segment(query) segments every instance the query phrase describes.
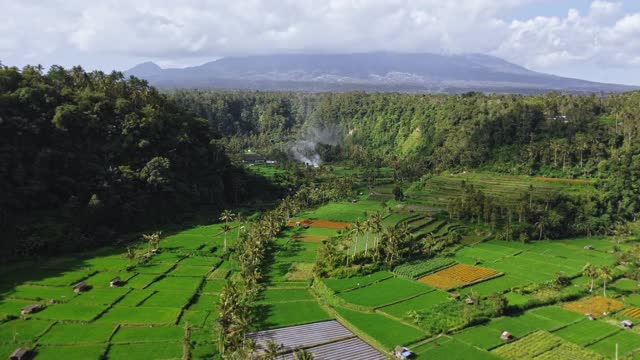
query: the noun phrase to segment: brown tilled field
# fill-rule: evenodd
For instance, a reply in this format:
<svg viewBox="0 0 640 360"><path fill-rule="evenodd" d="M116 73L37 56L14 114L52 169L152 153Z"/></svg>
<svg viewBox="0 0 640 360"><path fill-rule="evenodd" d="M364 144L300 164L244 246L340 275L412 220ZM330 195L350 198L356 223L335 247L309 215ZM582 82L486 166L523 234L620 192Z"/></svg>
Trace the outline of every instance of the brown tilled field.
<svg viewBox="0 0 640 360"><path fill-rule="evenodd" d="M345 229L351 226L351 223L347 222L342 222L323 220L315 220L307 219L301 220L293 219L288 221L288 227L294 227L299 225L300 226L320 228L333 229L342 230L340 229Z"/></svg>
<svg viewBox="0 0 640 360"><path fill-rule="evenodd" d="M440 271L425 276L419 279L418 281L426 284L432 286L445 289L462 286L486 278L496 275L498 272L492 269L485 268L462 264L457 264Z"/></svg>
<svg viewBox="0 0 640 360"><path fill-rule="evenodd" d="M600 317L603 313L608 312L616 311L622 308L625 305L620 301L600 296L594 296L594 297L582 299L577 301L567 303L562 305L565 309L584 314L591 314L595 318Z"/></svg>

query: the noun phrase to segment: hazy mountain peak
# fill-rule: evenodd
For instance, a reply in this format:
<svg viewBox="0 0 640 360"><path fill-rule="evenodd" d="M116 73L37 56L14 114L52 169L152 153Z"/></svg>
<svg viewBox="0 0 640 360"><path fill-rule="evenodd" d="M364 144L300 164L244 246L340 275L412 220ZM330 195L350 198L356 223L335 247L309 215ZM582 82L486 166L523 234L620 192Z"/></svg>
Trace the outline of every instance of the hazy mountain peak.
<svg viewBox="0 0 640 360"><path fill-rule="evenodd" d="M204 88L261 90L338 91L360 90L369 91L430 92L450 93L455 92L478 91L504 93L536 93L548 91L581 92L607 92L628 91L635 88L626 86L598 83L538 73L494 56L479 54L452 54L372 52L368 53L325 54L282 54L230 57L220 59L197 66L181 69L162 69L153 63L143 63L129 70L125 74L140 77L161 88Z"/></svg>
<svg viewBox="0 0 640 360"><path fill-rule="evenodd" d="M153 62L149 61L141 63L126 71L125 70L125 74L129 75L133 75L137 77L144 78L153 75L161 73L163 69L159 66Z"/></svg>

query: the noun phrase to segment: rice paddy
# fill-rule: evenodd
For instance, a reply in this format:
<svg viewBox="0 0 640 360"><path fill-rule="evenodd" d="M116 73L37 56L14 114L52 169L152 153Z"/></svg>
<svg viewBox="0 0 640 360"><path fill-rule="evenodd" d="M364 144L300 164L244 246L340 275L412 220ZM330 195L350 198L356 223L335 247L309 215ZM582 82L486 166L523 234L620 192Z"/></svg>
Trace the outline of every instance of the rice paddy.
<svg viewBox="0 0 640 360"><path fill-rule="evenodd" d="M611 283L612 297L593 296L585 297L588 281L577 277L587 262L600 266L614 264L614 243L606 238L587 238L562 241L535 241L528 243L485 240L486 234L472 226L435 214L449 196L455 196L462 178L497 195L510 197L533 186L539 196L552 191L592 192L592 184L483 174L434 176L426 190L408 192L409 199L404 205L388 201L393 207L383 220L384 225L408 224L419 242L429 234L439 240L454 232L464 233L464 241L449 253L435 258L421 259L389 269L372 269L370 274L317 279L312 271L323 242L338 235L355 221L384 208L376 196L386 196L387 190L360 197L356 202L335 202L298 214L290 225L275 241L262 292L256 301L256 316L252 330L276 329L336 319L360 339L357 346L372 347L386 356L396 345L409 346L420 359L546 359L613 358L612 347L619 343L621 356L630 356L640 348L640 335L612 324L614 316L640 319L640 297L634 294L637 286L634 280L623 278ZM35 349L36 359L148 359L219 359L216 340L217 304L226 280L238 278L238 262L222 254L223 235L218 224L173 233L161 240L159 252L144 264L133 263L124 256L124 249L105 249L73 259L57 259L41 264L33 264L32 276L25 276L21 268L2 276L20 280L0 286L0 319L11 315L0 324L0 356L6 357L19 346ZM496 293L505 295L510 311L509 315L485 319L481 322L450 328L442 337L424 330L416 320L423 311L450 304L461 304L463 312L475 305L467 305L462 301L469 296L484 304ZM525 290L528 286L546 286L560 274L574 278L575 298L546 307ZM33 302L46 306L40 312L20 317L20 310ZM75 294L70 286L77 281L84 281L92 287L84 293ZM109 280L120 276L122 287L111 288ZM508 342L499 338L504 330L515 337ZM228 235L228 243L233 244L237 235L234 229ZM585 320L585 313L591 313L597 320ZM318 353L334 351L328 348L317 348ZM359 238L358 249L363 250L364 240ZM592 245L595 250L584 250L585 245Z"/></svg>

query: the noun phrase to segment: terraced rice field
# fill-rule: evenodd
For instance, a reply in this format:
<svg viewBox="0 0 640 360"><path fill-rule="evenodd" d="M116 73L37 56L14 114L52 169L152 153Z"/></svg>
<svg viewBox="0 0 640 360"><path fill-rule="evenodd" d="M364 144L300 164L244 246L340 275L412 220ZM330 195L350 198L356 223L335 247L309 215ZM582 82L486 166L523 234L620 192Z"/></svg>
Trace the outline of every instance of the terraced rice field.
<svg viewBox="0 0 640 360"><path fill-rule="evenodd" d="M640 319L640 308L635 307L631 307L623 311L623 315L634 318L639 319Z"/></svg>
<svg viewBox="0 0 640 360"><path fill-rule="evenodd" d="M563 360L588 359L600 360L604 358L598 354L589 350L579 347L545 331L538 331L524 338L502 346L492 351L495 354L504 359L523 360L531 359L542 360L552 359Z"/></svg>
<svg viewBox="0 0 640 360"><path fill-rule="evenodd" d="M420 282L432 286L444 289L448 289L462 286L497 275L499 273L492 269L484 268L462 264L457 264L442 270L441 270L423 277L418 280Z"/></svg>
<svg viewBox="0 0 640 360"><path fill-rule="evenodd" d="M591 314L595 319L601 316L605 313L609 313L614 312L623 308L624 304L617 300L600 296L596 296L587 298L572 302L563 304L563 308L583 314Z"/></svg>
<svg viewBox="0 0 640 360"><path fill-rule="evenodd" d="M542 198L549 193L561 192L571 194L595 192L592 182L581 180L546 178L534 178L526 176L514 176L485 172L466 172L455 174L446 174L433 176L425 182L424 190L408 192L409 201L419 204L436 208L446 209L449 199L459 195L463 180L468 185L472 185L490 195L514 202L524 193L528 192L532 188L534 197Z"/></svg>
<svg viewBox="0 0 640 360"><path fill-rule="evenodd" d="M350 291L341 292L338 296L347 302L353 304L370 307L377 307L399 301L425 293L430 292L432 288L413 281L397 278L392 278Z"/></svg>

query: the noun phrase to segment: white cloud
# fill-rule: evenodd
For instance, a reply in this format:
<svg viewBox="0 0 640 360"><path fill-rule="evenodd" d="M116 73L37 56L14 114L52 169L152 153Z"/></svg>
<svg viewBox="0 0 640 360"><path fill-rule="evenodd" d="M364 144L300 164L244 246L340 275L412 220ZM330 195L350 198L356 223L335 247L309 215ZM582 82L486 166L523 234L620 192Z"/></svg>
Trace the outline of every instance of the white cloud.
<svg viewBox="0 0 640 360"><path fill-rule="evenodd" d="M640 62L640 14L624 14L622 1L594 0L584 13L571 9L563 16L550 17L532 16L524 20L505 21L511 10L539 0L280 0L106 0L102 1L60 0L0 0L3 13L0 23L0 58L19 59L27 63L30 59L46 63L47 55L54 53L84 54L91 57L129 57L135 59L153 59L165 64L184 64L220 56L282 52L350 52L380 50L436 52L469 52L490 53L539 70L551 69L573 64L594 63L616 66L637 66Z"/></svg>
<svg viewBox="0 0 640 360"><path fill-rule="evenodd" d="M588 13L583 15L574 9L570 9L565 17L538 17L524 21L514 21L510 24L507 38L493 53L532 68L539 69L551 69L572 64L593 63L605 66L632 66L637 64L637 60L640 55L640 41L636 40L640 34L640 14L621 14L622 5L618 2L597 0L592 2Z"/></svg>

